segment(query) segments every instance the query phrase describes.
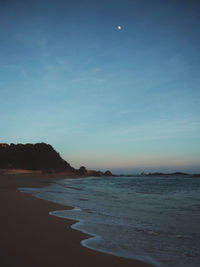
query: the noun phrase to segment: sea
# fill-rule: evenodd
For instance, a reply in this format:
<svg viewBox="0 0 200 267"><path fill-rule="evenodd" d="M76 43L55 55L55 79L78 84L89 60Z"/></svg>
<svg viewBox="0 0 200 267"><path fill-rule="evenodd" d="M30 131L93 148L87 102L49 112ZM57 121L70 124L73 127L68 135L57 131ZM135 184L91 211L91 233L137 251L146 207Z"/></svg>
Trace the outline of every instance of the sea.
<svg viewBox="0 0 200 267"><path fill-rule="evenodd" d="M180 267L200 267L200 179L187 176L148 176L132 175L134 176L112 177L96 177L69 179L58 180L53 182L48 186L43 188L19 188L19 190L33 195L39 198L72 207L71 211L67 209L50 212L50 215L59 217L72 219L76 221L71 228L81 231L85 233L90 234L91 238L81 241L81 245L97 251L103 252L127 258L138 259L152 264L159 267L163 266Z"/></svg>

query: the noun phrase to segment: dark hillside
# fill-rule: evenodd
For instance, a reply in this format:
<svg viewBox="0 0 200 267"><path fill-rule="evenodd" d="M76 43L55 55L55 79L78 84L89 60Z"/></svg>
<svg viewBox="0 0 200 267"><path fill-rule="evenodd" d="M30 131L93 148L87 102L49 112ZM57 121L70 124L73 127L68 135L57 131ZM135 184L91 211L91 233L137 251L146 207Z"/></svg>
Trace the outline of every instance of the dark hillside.
<svg viewBox="0 0 200 267"><path fill-rule="evenodd" d="M0 144L0 169L25 169L32 170L55 171L64 171L75 172L75 169L71 167L69 163L62 159L60 155L54 149L51 145L44 143L37 143L35 144L9 144L11 145L4 144Z"/></svg>

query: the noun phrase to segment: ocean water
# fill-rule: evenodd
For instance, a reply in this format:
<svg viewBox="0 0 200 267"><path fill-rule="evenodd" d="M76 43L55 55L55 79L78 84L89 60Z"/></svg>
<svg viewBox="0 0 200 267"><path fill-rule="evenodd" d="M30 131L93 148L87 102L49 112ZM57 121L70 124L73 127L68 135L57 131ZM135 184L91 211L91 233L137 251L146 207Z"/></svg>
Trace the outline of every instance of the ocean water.
<svg viewBox="0 0 200 267"><path fill-rule="evenodd" d="M44 188L20 188L21 191L30 193L39 198L44 199L72 207L72 210L62 210L49 213L55 216L72 219L78 221L71 227L83 232L91 234L91 238L81 241L82 245L92 249L124 257L138 259L152 263L156 266L180 266L195 267L200 266L200 179L188 177L160 177L156 176L146 177L135 176L131 177L113 177L66 179L57 181Z"/></svg>

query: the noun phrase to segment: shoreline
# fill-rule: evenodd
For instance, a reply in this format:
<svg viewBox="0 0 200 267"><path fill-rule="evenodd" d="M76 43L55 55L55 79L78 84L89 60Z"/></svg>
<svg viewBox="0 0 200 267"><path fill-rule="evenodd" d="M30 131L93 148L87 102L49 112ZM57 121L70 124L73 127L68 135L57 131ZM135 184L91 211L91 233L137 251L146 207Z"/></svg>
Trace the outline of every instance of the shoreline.
<svg viewBox="0 0 200 267"><path fill-rule="evenodd" d="M0 242L1 256L0 260L1 266L19 266L23 267L28 266L59 266L59 267L68 265L76 267L81 266L104 266L129 267L150 267L150 264L137 260L128 259L96 251L82 246L81 242L91 236L80 231L74 229L70 227L78 221L50 216L49 212L64 209L70 209L71 207L65 206L37 198L29 194L21 192L16 188L21 187L43 187L54 181L66 178L76 178L65 174L60 175L58 174L49 175L29 174L25 173L23 174L0 174L0 199L1 205L0 210L2 217L0 221L0 234L1 238Z"/></svg>

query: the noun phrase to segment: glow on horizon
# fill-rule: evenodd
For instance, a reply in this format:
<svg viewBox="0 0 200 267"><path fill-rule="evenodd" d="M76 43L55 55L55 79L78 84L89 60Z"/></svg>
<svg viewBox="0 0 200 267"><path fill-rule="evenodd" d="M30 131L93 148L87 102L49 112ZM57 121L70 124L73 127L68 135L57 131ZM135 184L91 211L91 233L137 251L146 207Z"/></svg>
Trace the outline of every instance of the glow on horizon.
<svg viewBox="0 0 200 267"><path fill-rule="evenodd" d="M109 169L115 172L118 170L123 170L123 174L127 172L132 173L136 171L137 173L143 170L148 171L159 171L168 172L179 171L183 171L191 173L196 173L200 171L199 165L200 151L194 153L193 147L182 149L182 144L180 143L173 149L169 143L163 140L161 141L166 143L166 147L162 146L158 148L154 142L149 144L145 141L145 147L140 144L133 146L135 150L131 151L123 146L117 149L111 149L106 151L103 149L95 148L86 151L84 148L77 151L73 153L69 152L67 155L63 154L64 158L74 166L79 169L80 163L89 169ZM161 149L161 148L166 150L164 154ZM122 173L122 171L118 171L118 173Z"/></svg>
<svg viewBox="0 0 200 267"><path fill-rule="evenodd" d="M186 159L178 159L175 157L158 158L160 157L158 155L153 157L144 155L139 155L141 156L136 155L135 157L127 158L123 157L124 155L117 157L114 155L110 155L109 160L107 155L90 155L86 154L86 155L63 156L73 167L78 168L80 167L80 161L82 166L84 166L89 169L104 170L108 169L113 171L115 173L133 173L137 172L138 173L144 171L149 172L153 172L160 171L164 172L183 171L191 173L198 173L200 170L198 167L199 161L198 159L191 160L190 158Z"/></svg>

